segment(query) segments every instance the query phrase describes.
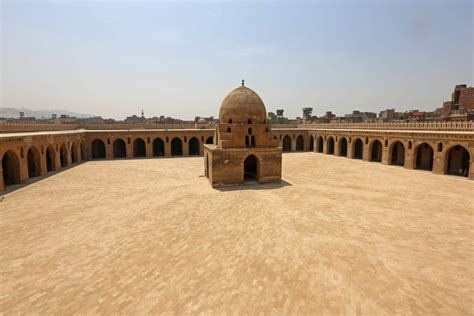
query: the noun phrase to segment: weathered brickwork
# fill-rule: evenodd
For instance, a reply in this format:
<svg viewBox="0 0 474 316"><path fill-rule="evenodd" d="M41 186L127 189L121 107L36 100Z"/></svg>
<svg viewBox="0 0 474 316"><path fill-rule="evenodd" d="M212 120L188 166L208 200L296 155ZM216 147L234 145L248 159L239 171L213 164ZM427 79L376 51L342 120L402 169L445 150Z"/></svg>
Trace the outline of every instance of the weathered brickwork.
<svg viewBox="0 0 474 316"><path fill-rule="evenodd" d="M0 189L4 190L4 185L28 182L30 178L46 175L48 172L61 171L80 162L95 159L141 158L135 154L141 154L137 140L142 140L145 148L144 158L175 157L194 155L192 143L199 143L199 156L204 155L204 144L214 142L214 130L203 130L190 129L180 130L156 131L152 130L140 131L75 131L5 134L0 134L0 156L2 163L0 182ZM474 158L474 131L408 131L398 130L392 131L352 129L300 129L296 128L286 129L279 128L271 131L272 137L278 139L278 146L284 151L311 151L367 161L379 161L384 164L399 165L409 169L427 169L436 174L454 174L467 173L469 179L474 180L473 164ZM103 144L103 155L94 144L98 143ZM251 148L254 155L267 155L258 152L259 148ZM122 153L117 145L120 139L124 144ZM262 163L262 172L266 172L268 164ZM281 159L281 154L275 153L274 159ZM271 168L272 172L278 175L278 168ZM271 177L262 174L262 181ZM373 147L376 140L380 146ZM229 153L235 155L236 149Z"/></svg>
<svg viewBox="0 0 474 316"><path fill-rule="evenodd" d="M264 103L254 91L242 85L228 94L222 103L219 115L219 123L216 127L216 135L214 145L204 145L204 163L205 174L213 187L228 185L239 185L252 180L262 183L277 182L281 181L281 149L277 138L273 135L270 124L266 121L267 115Z"/></svg>

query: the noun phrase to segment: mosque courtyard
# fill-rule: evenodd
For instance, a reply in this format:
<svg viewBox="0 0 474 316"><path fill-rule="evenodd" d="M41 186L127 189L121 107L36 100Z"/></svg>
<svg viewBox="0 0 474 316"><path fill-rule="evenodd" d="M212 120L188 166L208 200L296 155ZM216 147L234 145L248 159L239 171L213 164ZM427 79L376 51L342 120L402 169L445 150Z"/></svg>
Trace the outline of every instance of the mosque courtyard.
<svg viewBox="0 0 474 316"><path fill-rule="evenodd" d="M440 176L427 172L314 153L283 154L283 183L212 189L203 173L203 158L150 159L90 161L6 194L0 206L0 313L83 314L153 314L162 313L185 314L245 314L364 314L368 315L421 314L467 315L473 313L474 271L473 232L474 188L472 181L455 176Z"/></svg>

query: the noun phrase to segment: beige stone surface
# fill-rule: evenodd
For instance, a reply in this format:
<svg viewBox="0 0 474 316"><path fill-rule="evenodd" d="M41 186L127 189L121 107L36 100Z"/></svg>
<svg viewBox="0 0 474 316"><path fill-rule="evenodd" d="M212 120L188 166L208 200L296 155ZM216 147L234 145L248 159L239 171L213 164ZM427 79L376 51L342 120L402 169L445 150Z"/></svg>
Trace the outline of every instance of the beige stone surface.
<svg viewBox="0 0 474 316"><path fill-rule="evenodd" d="M0 206L0 312L56 314L166 313L187 314L227 312L231 314L364 314L368 315L419 314L437 314L464 315L473 313L473 239L474 183L464 178L436 175L426 172L312 153L296 153L283 155L283 185L256 185L224 190L212 189L203 175L203 158L96 161L86 163L7 194Z"/></svg>

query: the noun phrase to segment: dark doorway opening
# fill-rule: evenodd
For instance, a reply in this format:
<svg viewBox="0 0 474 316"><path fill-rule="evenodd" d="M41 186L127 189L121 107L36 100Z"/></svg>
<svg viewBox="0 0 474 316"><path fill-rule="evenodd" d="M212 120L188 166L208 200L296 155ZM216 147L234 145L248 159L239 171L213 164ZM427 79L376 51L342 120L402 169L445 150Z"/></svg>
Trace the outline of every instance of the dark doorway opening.
<svg viewBox="0 0 474 316"><path fill-rule="evenodd" d="M347 141L344 137L340 139L340 156L347 157Z"/></svg>
<svg viewBox="0 0 474 316"><path fill-rule="evenodd" d="M146 147L144 139L138 138L133 142L133 145L134 157L146 157Z"/></svg>
<svg viewBox="0 0 474 316"><path fill-rule="evenodd" d="M245 159L244 164L244 181L253 181L258 180L258 161L257 157L253 155L250 155Z"/></svg>
<svg viewBox="0 0 474 316"><path fill-rule="evenodd" d="M173 138L171 142L171 155L174 156L181 156L183 155L182 146L182 142L180 138Z"/></svg>
<svg viewBox="0 0 474 316"><path fill-rule="evenodd" d="M164 141L160 138L156 138L153 142L153 156L164 156L165 154L165 148Z"/></svg>
<svg viewBox="0 0 474 316"><path fill-rule="evenodd" d="M3 178L4 186L9 185L16 184L20 183L20 173L19 158L14 152L9 150L3 156L2 160Z"/></svg>
<svg viewBox="0 0 474 316"><path fill-rule="evenodd" d="M71 162L74 164L78 162L79 161L78 154L78 149L76 143L72 143L71 148Z"/></svg>
<svg viewBox="0 0 474 316"><path fill-rule="evenodd" d="M404 146L399 140L392 145L392 150L391 154L390 163L391 165L404 166L405 158L405 151Z"/></svg>
<svg viewBox="0 0 474 316"><path fill-rule="evenodd" d="M447 155L447 167L446 171L448 174L461 176L468 177L469 173L469 168L470 154L465 147L457 145L450 149Z"/></svg>
<svg viewBox="0 0 474 316"><path fill-rule="evenodd" d="M113 148L114 158L125 158L126 156L126 144L124 140L120 139L116 139L113 144Z"/></svg>
<svg viewBox="0 0 474 316"><path fill-rule="evenodd" d="M189 155L194 156L199 156L200 154L200 146L199 141L196 137L192 137L189 141L189 145L188 143L189 149Z"/></svg>
<svg viewBox="0 0 474 316"><path fill-rule="evenodd" d="M99 139L95 139L92 143L91 145L91 149L92 159L105 159L106 154L105 153L105 145L103 141Z"/></svg>
<svg viewBox="0 0 474 316"><path fill-rule="evenodd" d="M31 147L28 151L27 155L28 171L29 178L40 176L41 172L40 171L40 154L38 150L34 147Z"/></svg>
<svg viewBox="0 0 474 316"><path fill-rule="evenodd" d="M323 153L323 146L324 148L323 137L321 136L319 136L317 140L317 152L319 153Z"/></svg>
<svg viewBox="0 0 474 316"><path fill-rule="evenodd" d="M296 151L304 151L304 139L302 135L300 135L297 137L296 144Z"/></svg>
<svg viewBox="0 0 474 316"><path fill-rule="evenodd" d="M46 151L46 156L47 170L48 172L55 171L56 169L55 153L53 148L51 147L53 146L49 146Z"/></svg>
<svg viewBox="0 0 474 316"><path fill-rule="evenodd" d="M416 164L415 168L423 170L432 171L433 165L433 160L434 152L431 146L425 143L419 145L416 150Z"/></svg>
<svg viewBox="0 0 474 316"><path fill-rule="evenodd" d="M60 158L61 168L67 167L67 149L65 144L62 144L60 148Z"/></svg>
<svg viewBox="0 0 474 316"><path fill-rule="evenodd" d="M379 140L375 140L372 144L371 146L370 161L375 162L381 162L382 160L382 145Z"/></svg>
<svg viewBox="0 0 474 316"><path fill-rule="evenodd" d="M287 135L283 138L283 152L290 152L291 150L291 137Z"/></svg>
<svg viewBox="0 0 474 316"><path fill-rule="evenodd" d="M362 140L358 138L358 139L355 140L354 147L353 158L356 159L362 159L363 157L363 144Z"/></svg>
<svg viewBox="0 0 474 316"><path fill-rule="evenodd" d="M333 155L334 153L334 141L333 137L329 137L327 141L327 154Z"/></svg>

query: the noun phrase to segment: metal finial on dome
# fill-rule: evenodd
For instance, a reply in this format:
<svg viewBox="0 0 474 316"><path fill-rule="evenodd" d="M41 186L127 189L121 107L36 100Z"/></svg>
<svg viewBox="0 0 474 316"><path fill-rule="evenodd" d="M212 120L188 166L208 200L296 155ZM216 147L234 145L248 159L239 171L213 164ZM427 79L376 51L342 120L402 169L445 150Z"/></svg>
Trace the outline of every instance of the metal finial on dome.
<svg viewBox="0 0 474 316"><path fill-rule="evenodd" d="M244 86L244 79L242 79L242 86Z"/></svg>

